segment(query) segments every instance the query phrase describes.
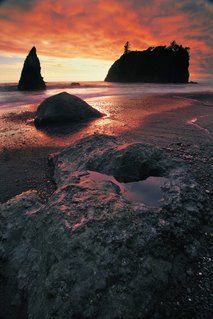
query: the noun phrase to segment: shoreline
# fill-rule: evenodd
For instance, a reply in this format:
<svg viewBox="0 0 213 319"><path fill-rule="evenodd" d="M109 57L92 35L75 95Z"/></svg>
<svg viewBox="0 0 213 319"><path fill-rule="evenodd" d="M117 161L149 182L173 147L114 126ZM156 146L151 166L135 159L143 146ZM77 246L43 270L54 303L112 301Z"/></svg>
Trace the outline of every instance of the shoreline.
<svg viewBox="0 0 213 319"><path fill-rule="evenodd" d="M0 202L4 202L16 195L29 189L37 189L44 200L54 192L54 186L51 180L51 173L48 163L48 155L59 151L65 147L72 144L77 140L94 133L109 134L121 136L125 141L150 143L165 149L171 156L180 158L193 167L193 163L197 162L194 169L195 176L199 176L195 169L199 163L206 168L202 170L208 184L203 183L203 189L206 185L208 190L212 193L212 185L209 184L205 173L208 166L208 159L212 151L212 138L213 108L205 102L205 94L196 94L178 94L178 99L200 98L200 102L194 100L180 107L167 109L165 106L161 112L148 115L142 113L142 120L135 122L128 119L129 113L127 116L116 121L116 114L112 114L110 118L108 117L79 125L75 125L67 133L65 128L65 134L59 135L57 129L53 134L48 136L48 132L35 131L34 125L31 120L34 114L32 108L18 113L8 112L0 117L1 128L0 135L1 148L0 155L0 172L2 181L0 188ZM161 104L165 103L164 98L168 99L171 103L175 101L170 95L154 95L153 99L143 101L144 105L149 105L149 103L157 103L158 99L162 99ZM213 94L207 94L207 99L211 102L210 97L213 102ZM101 100L105 101L106 105L111 98L105 97ZM91 99L94 105L98 107L97 99ZM114 97L114 103L119 103L119 97ZM202 155L207 160L202 162ZM202 183L202 175L198 178ZM133 126L129 127L129 123ZM190 123L186 121L193 121Z"/></svg>

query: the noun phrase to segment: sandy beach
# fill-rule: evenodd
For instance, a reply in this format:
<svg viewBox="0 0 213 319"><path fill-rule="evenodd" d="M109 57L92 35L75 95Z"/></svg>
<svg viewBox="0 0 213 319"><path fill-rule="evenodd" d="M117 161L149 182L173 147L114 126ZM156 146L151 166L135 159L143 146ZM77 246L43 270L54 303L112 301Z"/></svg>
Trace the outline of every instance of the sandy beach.
<svg viewBox="0 0 213 319"><path fill-rule="evenodd" d="M51 180L51 174L48 164L48 154L56 152L82 138L96 133L121 136L125 141L150 143L163 148L173 156L183 159L207 193L212 194L212 169L211 165L212 147L213 99L213 94L180 94L176 95L166 94L162 95L158 94L141 96L120 96L93 98L87 100L91 105L106 114L103 118L90 122L77 125L66 125L62 128L55 127L45 131L40 131L35 128L33 122L34 113L37 106L33 105L17 111L5 110L0 117L1 128L0 133L0 172L1 176L0 193L0 201L3 202L16 195L29 189L37 189L44 200L54 191L54 185Z"/></svg>

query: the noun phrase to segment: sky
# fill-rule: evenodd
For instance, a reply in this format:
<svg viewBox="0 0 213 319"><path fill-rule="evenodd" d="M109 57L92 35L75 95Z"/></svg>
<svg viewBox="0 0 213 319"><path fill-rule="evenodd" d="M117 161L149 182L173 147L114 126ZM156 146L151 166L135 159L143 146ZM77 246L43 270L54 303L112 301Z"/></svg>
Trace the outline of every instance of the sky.
<svg viewBox="0 0 213 319"><path fill-rule="evenodd" d="M168 45L174 40L185 47L190 47L190 80L213 81L213 0L73 0L0 0L0 28L1 32L0 49L0 82L18 82L25 57L33 46L36 46L38 56L40 60L42 69L41 71L45 81L93 81L104 80L110 66L123 52L125 42L130 41L130 50L143 50L151 46Z"/></svg>

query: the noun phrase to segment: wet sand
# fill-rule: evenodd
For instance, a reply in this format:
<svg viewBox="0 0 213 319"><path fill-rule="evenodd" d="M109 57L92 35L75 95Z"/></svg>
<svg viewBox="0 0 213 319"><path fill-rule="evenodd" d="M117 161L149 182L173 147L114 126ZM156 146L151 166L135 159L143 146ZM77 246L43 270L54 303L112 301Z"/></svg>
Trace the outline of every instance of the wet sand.
<svg viewBox="0 0 213 319"><path fill-rule="evenodd" d="M212 94L200 94L171 96L171 94L164 95L118 96L88 99L87 101L94 107L106 114L103 118L80 124L65 125L62 129L58 127L52 127L45 131L37 130L34 126L33 121L36 105L31 105L16 112L5 112L0 115L0 173L1 177L0 190L0 202L4 202L13 196L29 189L37 189L44 200L54 191L54 185L51 180L51 173L48 163L48 155L61 149L88 135L97 133L122 136L125 141L150 143L162 147L173 156L182 158L207 190L212 194L211 171L210 162L212 154L212 143L213 103Z"/></svg>
<svg viewBox="0 0 213 319"><path fill-rule="evenodd" d="M207 194L213 195L213 96L207 95L205 100L205 95L203 94L198 96L194 95L192 96L198 100L188 100L192 103L190 106L167 111L146 117L141 125L132 132L129 132L124 134L125 139L132 141L137 141L154 144L162 148L172 156L183 160L190 171ZM184 99L189 98L184 95Z"/></svg>

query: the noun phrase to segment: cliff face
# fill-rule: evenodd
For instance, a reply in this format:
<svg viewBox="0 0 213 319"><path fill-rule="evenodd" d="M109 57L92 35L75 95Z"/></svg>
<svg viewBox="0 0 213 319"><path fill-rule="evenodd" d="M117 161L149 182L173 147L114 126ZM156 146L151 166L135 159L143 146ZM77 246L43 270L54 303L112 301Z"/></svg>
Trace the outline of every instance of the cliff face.
<svg viewBox="0 0 213 319"><path fill-rule="evenodd" d="M124 54L116 61L114 63L109 70L107 75L104 81L113 82L135 82L158 83L187 83L189 78L189 73L188 69L189 65L189 53L188 49L178 45L174 42L168 47L165 46L151 47L146 50L142 51L130 51Z"/></svg>
<svg viewBox="0 0 213 319"><path fill-rule="evenodd" d="M23 91L39 90L43 90L46 89L46 86L42 76L41 75L41 71L40 62L37 56L35 47L33 47L26 58L22 71L18 86L18 90Z"/></svg>

